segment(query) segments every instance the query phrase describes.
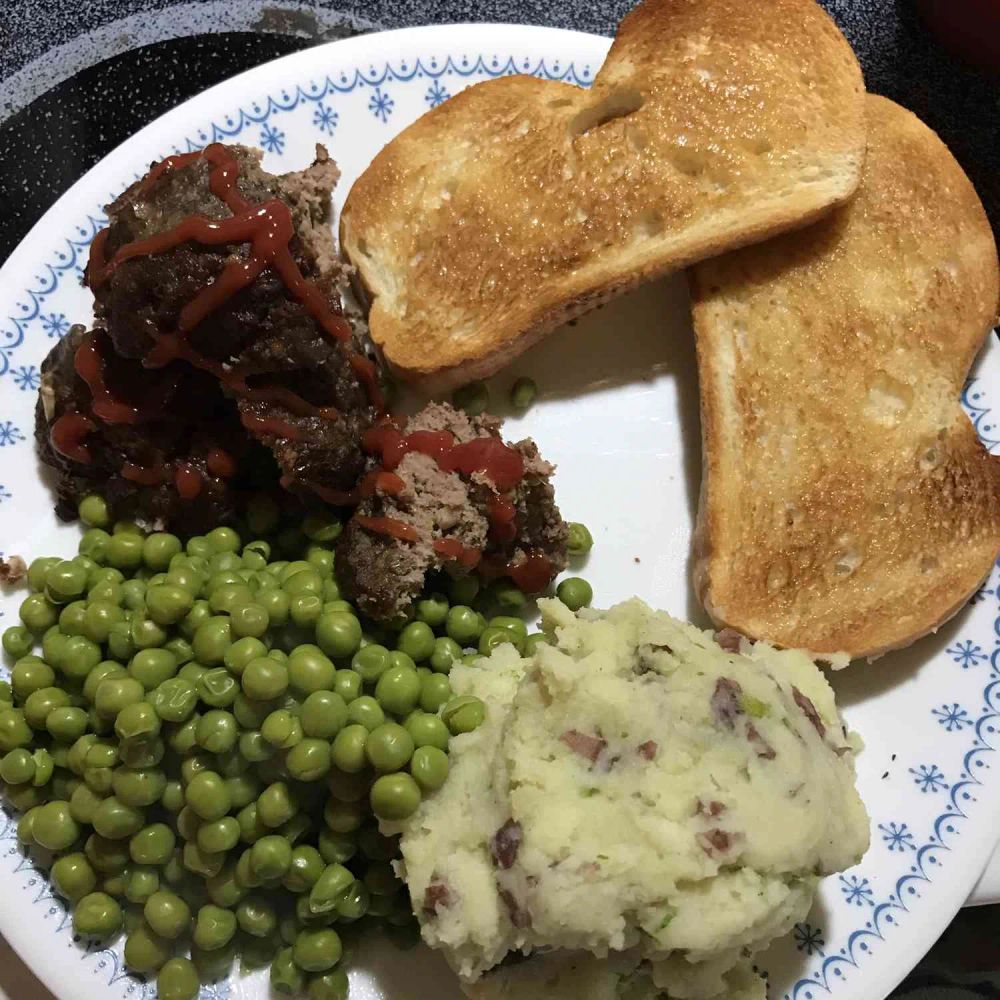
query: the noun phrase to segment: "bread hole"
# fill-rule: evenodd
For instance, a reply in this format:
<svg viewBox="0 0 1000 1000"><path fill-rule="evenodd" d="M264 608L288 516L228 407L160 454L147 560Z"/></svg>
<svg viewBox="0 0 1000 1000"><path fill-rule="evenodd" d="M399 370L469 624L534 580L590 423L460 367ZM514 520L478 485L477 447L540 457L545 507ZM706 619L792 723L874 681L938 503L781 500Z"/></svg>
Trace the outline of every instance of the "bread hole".
<svg viewBox="0 0 1000 1000"><path fill-rule="evenodd" d="M778 507L778 526L788 529L796 529L801 526L804 516L801 510L794 504L786 502Z"/></svg>
<svg viewBox="0 0 1000 1000"><path fill-rule="evenodd" d="M561 97L559 98L553 99L547 102L547 106L551 109L557 109L569 106L572 102L570 98Z"/></svg>
<svg viewBox="0 0 1000 1000"><path fill-rule="evenodd" d="M955 279L958 275L958 264L954 257L950 257L942 262L941 268L950 278Z"/></svg>
<svg viewBox="0 0 1000 1000"><path fill-rule="evenodd" d="M368 245L365 239L359 236L357 243L357 247L360 254L366 258L371 259L372 254Z"/></svg>
<svg viewBox="0 0 1000 1000"><path fill-rule="evenodd" d="M652 238L661 235L664 229L664 220L660 211L656 209L646 209L641 212L636 223L635 231L638 236L645 238Z"/></svg>
<svg viewBox="0 0 1000 1000"><path fill-rule="evenodd" d="M713 78L713 75L711 71L702 67L695 67L694 73L698 80L702 82L707 82Z"/></svg>
<svg viewBox="0 0 1000 1000"><path fill-rule="evenodd" d="M898 425L909 409L913 400L913 391L911 386L891 376L883 370L878 370L867 378L868 394L864 412L869 419L885 427L894 427Z"/></svg>
<svg viewBox="0 0 1000 1000"><path fill-rule="evenodd" d="M455 179L450 179L443 184L440 193L440 197L442 201L450 201L456 192L458 185L458 181Z"/></svg>
<svg viewBox="0 0 1000 1000"><path fill-rule="evenodd" d="M644 105L644 98L638 89L633 87L617 87L596 104L584 109L572 118L569 124L570 137L579 137L614 120L626 117L638 111Z"/></svg>
<svg viewBox="0 0 1000 1000"><path fill-rule="evenodd" d="M749 140L748 147L753 154L762 155L773 151L773 143L765 136L755 136Z"/></svg>
<svg viewBox="0 0 1000 1000"><path fill-rule="evenodd" d="M589 217L587 213L583 209L578 207L575 213L575 219L578 224L583 224L587 222Z"/></svg>
<svg viewBox="0 0 1000 1000"><path fill-rule="evenodd" d="M648 136L644 130L631 124L626 127L626 136L627 140L635 152L642 153L648 148Z"/></svg>
<svg viewBox="0 0 1000 1000"><path fill-rule="evenodd" d="M696 176L704 171L708 165L708 158L702 151L680 144L674 148L669 157L672 164L679 172L688 176Z"/></svg>
<svg viewBox="0 0 1000 1000"><path fill-rule="evenodd" d="M835 561L833 565L833 570L835 575L841 577L851 576L862 562L862 557L858 551L853 547L847 549L840 554Z"/></svg>
<svg viewBox="0 0 1000 1000"><path fill-rule="evenodd" d="M920 456L919 465L922 472L927 473L931 472L938 464L940 460L940 454L936 445L932 445Z"/></svg>
<svg viewBox="0 0 1000 1000"><path fill-rule="evenodd" d="M766 583L766 587L769 593L774 593L782 589L788 584L790 577L790 566L786 560L780 559L771 564L768 569Z"/></svg>
<svg viewBox="0 0 1000 1000"><path fill-rule="evenodd" d="M929 573L935 571L939 565L938 559L934 556L925 554L920 558L919 568L922 573Z"/></svg>

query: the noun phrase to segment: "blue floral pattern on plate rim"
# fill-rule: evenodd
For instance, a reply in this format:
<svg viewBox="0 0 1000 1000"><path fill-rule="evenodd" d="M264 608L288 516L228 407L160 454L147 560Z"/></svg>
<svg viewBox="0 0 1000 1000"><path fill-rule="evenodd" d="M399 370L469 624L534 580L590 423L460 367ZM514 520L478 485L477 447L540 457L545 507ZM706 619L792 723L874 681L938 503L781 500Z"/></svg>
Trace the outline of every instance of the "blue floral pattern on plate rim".
<svg viewBox="0 0 1000 1000"><path fill-rule="evenodd" d="M876 824L871 851L880 847L899 858L901 866L891 892L881 895L859 868L836 877L842 904L858 911L858 926L839 941L830 941L823 927L809 922L796 925L792 938L796 951L821 962L784 994L785 1000L814 1000L822 994L831 994L909 914L922 885L931 884L943 869L951 846L976 802L977 771L988 769L1000 713L1000 580L995 573L972 600L995 602L998 613L994 621L995 647L991 653L979 642L964 638L945 652L963 670L982 669L986 675L981 707L973 711L955 702L936 705L930 710L945 731L967 741L958 779L950 783L936 763L915 762L908 770L922 795L946 793L931 835L920 837L906 823L894 820ZM419 85L424 106L433 108L452 95L447 80L454 77L459 86L475 79L527 72L540 78L588 86L593 79L590 64L481 54L417 58L328 75L324 80L282 89L201 129L162 154L198 149L210 142L239 138L281 157L287 140L280 116L302 105L313 106L311 121L319 139L334 135L341 117L331 103L336 96L364 90L372 119L387 126L396 107L395 87ZM39 388L39 367L18 356L35 321L46 341L63 336L70 326L64 314L47 309L46 302L65 279L80 280L90 241L107 220L96 210L59 243L32 287L26 288L10 325L0 330L0 376L10 378L16 391L29 393ZM66 908L16 843L16 818L4 809L0 811L0 859L22 878L22 886L71 946L76 946ZM92 971L132 1000L152 1000L156 988L127 975L118 948L80 948L81 957L92 962ZM972 377L965 385L961 401L982 440L991 451L1000 450L1000 428L982 380ZM31 430L0 419L0 449L31 446ZM227 982L201 989L201 1000L222 1000L230 994ZM0 509L13 496L0 479Z"/></svg>

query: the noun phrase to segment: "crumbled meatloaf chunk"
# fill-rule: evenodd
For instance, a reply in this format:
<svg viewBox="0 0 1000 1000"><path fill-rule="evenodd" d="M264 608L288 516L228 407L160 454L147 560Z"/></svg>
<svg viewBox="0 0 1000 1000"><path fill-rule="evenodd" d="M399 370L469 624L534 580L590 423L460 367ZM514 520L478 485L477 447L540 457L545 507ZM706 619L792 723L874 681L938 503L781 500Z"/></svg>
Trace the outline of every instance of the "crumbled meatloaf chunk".
<svg viewBox="0 0 1000 1000"><path fill-rule="evenodd" d="M237 490L277 484L274 462L268 451L248 437L239 422L233 403L224 397L212 377L180 363L154 372L143 369L139 362L117 358L106 344L106 378L118 399L139 403L156 398L158 417L141 423L105 423L93 417L93 431L86 436L85 445L90 462L72 461L52 447L51 428L64 414L88 414L92 402L89 388L74 369L74 355L90 334L83 326L74 326L43 361L41 389L36 407L36 443L40 458L56 474L57 514L67 520L75 518L79 499L92 492L103 494L116 517L133 517L158 529L168 525L183 533L198 533L234 519ZM122 477L126 463L147 471L170 465L176 460L185 461L202 479L202 488L194 499L182 500L171 477L164 476L164 482L146 485ZM235 460L240 473L233 477L221 476L209 469L208 455L220 448Z"/></svg>
<svg viewBox="0 0 1000 1000"><path fill-rule="evenodd" d="M500 493L486 472L467 473L445 469L431 456L410 450L393 470L403 485L396 495L379 490L361 503L338 541L336 570L348 597L373 619L389 620L405 612L420 593L428 573L440 569L457 578L476 569L499 577L531 556L545 558L554 574L566 566L567 530L554 499L554 491L549 481L554 467L540 459L534 442L527 440L508 446L521 456L524 473L517 485L501 494L514 505L514 530L508 539L491 530L490 505ZM432 403L409 420L401 432L406 436L418 431L449 431L457 444L490 437L499 441L502 421L489 415L472 418L446 404ZM383 519L405 527L412 540L385 533ZM458 542L460 556L436 549L435 542ZM372 459L372 469L378 468L378 459Z"/></svg>
<svg viewBox="0 0 1000 1000"><path fill-rule="evenodd" d="M95 295L96 326L108 384L117 399L159 402L161 418L128 424L110 423L95 416L91 391L74 369L75 352L86 335L82 330L55 347L43 367L46 379L35 425L40 457L57 471L58 513L74 517L79 496L100 488L117 516L132 516L180 530L233 519L233 489L248 482L276 487L279 480L300 485L299 492L352 490L366 465L360 437L377 416L374 401L356 366L362 346L356 334L344 342L329 334L270 265L183 333L184 352L177 361L162 345L181 328L182 311L235 260L252 261L250 240L211 245L191 239L166 249L140 253L104 268L119 250L135 241L161 237L192 217L223 221L235 214L212 188L210 160L199 158L135 182L108 207L109 226L98 244L86 278ZM287 247L300 274L318 291L331 316L341 317L340 292L345 276L333 243L330 195L340 172L321 146L314 164L302 171L275 177L261 168L259 151L227 146L238 165L236 189L252 205L278 198L288 207L295 229ZM196 501L182 499L170 481L150 486L120 476L125 461L150 469L184 461L201 471L207 485ZM91 461L76 460L52 449L52 422L65 413L80 413L96 426L85 442ZM224 440L240 454L240 475L230 484L210 482L199 450Z"/></svg>

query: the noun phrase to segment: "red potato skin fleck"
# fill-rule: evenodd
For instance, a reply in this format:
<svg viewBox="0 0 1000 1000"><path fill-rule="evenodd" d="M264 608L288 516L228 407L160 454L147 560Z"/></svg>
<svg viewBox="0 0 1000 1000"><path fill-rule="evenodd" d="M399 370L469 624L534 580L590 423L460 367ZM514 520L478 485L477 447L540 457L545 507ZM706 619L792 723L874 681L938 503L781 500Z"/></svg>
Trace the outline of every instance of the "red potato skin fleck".
<svg viewBox="0 0 1000 1000"><path fill-rule="evenodd" d="M435 883L428 886L425 892L423 904L423 912L430 918L436 917L439 909L451 907L453 900L450 890L445 884Z"/></svg>
<svg viewBox="0 0 1000 1000"><path fill-rule="evenodd" d="M561 735L560 740L574 752L595 764L600 755L607 746L607 742L602 738L582 733L572 728Z"/></svg>
<svg viewBox="0 0 1000 1000"><path fill-rule="evenodd" d="M503 870L509 870L515 862L523 839L523 833L521 824L511 818L500 827L490 842L490 852L496 864Z"/></svg>
<svg viewBox="0 0 1000 1000"><path fill-rule="evenodd" d="M793 697L796 703L816 729L821 738L825 737L826 728L813 702L796 687L792 686Z"/></svg>
<svg viewBox="0 0 1000 1000"><path fill-rule="evenodd" d="M654 740L649 740L639 745L636 751L639 756L648 761L652 761L657 756L658 750L658 745Z"/></svg>

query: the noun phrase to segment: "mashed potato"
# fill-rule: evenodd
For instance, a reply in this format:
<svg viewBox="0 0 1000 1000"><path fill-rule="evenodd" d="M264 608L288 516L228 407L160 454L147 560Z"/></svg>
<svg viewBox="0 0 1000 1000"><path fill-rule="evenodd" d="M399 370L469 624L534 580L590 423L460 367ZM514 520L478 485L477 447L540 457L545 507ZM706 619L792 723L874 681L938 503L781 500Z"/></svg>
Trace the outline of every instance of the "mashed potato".
<svg viewBox="0 0 1000 1000"><path fill-rule="evenodd" d="M818 877L858 862L868 845L868 819L854 786L854 744L843 728L828 683L806 654L742 642L739 652L724 650L712 636L633 599L604 613L576 617L557 601L539 602L554 644L523 660L510 645L451 674L456 694L475 694L487 703L487 720L479 730L453 740L449 782L400 828L406 876L425 940L442 950L462 979L473 982L513 951L559 948L597 955L628 952L644 961L650 996L707 997L734 992L726 978L745 956L785 933L808 913Z"/></svg>

